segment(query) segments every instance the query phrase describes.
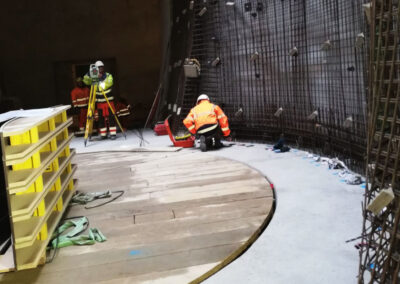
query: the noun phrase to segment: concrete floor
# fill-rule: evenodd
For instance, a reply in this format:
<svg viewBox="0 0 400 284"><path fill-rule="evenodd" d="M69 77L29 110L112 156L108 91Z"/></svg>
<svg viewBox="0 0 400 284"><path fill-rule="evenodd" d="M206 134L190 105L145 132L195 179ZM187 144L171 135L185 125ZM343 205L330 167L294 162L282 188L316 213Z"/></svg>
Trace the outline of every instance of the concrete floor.
<svg viewBox="0 0 400 284"><path fill-rule="evenodd" d="M271 222L264 232L246 253L215 275L208 279L205 283L244 283L248 284L271 283L356 283L358 270L358 251L353 247L356 242L348 243L344 241L360 235L362 222L361 203L365 189L359 185L346 185L337 175L337 171L331 170L307 157L307 152L295 150L287 153L276 153L265 149L266 144L253 144L253 147L235 145L231 147L208 153L241 161L260 171L275 185L277 202L276 210ZM139 147L140 139L130 130L127 139L120 137L113 141L108 140L91 142L84 148L82 138L75 138L70 145L79 152ZM171 145L168 136L155 136L152 131L146 131L143 136L148 142L145 147L163 147ZM181 151L193 151L193 149L184 149Z"/></svg>

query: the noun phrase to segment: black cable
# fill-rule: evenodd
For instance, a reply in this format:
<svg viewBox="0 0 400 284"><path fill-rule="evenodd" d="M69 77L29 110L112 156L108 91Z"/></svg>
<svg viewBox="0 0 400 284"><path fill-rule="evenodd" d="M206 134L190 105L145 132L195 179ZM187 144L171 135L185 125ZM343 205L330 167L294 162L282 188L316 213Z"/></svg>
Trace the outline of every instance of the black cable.
<svg viewBox="0 0 400 284"><path fill-rule="evenodd" d="M57 238L56 245L54 249L54 251L52 257L50 259L46 260L46 264L51 263L54 259L56 255L58 250L59 238L58 238L60 234L59 231L59 225L57 228L57 234L55 238ZM48 244L48 248L51 252L52 246L51 244L54 239L53 237L49 242Z"/></svg>
<svg viewBox="0 0 400 284"><path fill-rule="evenodd" d="M115 193L119 193L119 195L118 195L112 199L100 204L95 205L90 207L85 206L84 208L87 209L91 209L99 207L112 202L119 198L120 197L124 194L124 191L122 190L120 191L112 191L111 194Z"/></svg>

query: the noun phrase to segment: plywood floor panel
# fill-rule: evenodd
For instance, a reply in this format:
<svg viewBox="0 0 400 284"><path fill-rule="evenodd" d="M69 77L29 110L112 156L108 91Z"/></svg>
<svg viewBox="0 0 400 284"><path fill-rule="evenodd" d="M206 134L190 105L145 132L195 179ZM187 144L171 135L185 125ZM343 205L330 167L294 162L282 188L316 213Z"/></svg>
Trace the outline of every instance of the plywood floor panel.
<svg viewBox="0 0 400 284"><path fill-rule="evenodd" d="M9 283L156 283L187 283L202 275L226 259L232 254L241 250L246 242L262 228L271 217L274 204L273 191L265 178L256 171L241 163L190 150L186 151L164 153L112 152L104 152L76 155L73 162L79 166L76 176L79 180L78 191L89 192L124 189L125 193L122 197L109 204L89 210L80 205L70 207L69 216L88 216L91 227L99 228L109 240L90 246L62 248L53 262L37 269L0 275L0 282ZM105 200L100 200L88 205L92 206Z"/></svg>

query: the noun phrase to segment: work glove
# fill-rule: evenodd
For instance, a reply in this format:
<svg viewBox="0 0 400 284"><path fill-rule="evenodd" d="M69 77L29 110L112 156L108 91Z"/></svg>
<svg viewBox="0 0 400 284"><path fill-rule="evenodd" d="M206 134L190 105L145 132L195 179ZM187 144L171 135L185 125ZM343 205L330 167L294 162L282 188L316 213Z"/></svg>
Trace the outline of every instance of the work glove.
<svg viewBox="0 0 400 284"><path fill-rule="evenodd" d="M230 136L226 136L225 139L226 141L231 142L232 141L232 137L229 135Z"/></svg>
<svg viewBox="0 0 400 284"><path fill-rule="evenodd" d="M99 85L99 86L103 91L105 88L105 82L101 82Z"/></svg>

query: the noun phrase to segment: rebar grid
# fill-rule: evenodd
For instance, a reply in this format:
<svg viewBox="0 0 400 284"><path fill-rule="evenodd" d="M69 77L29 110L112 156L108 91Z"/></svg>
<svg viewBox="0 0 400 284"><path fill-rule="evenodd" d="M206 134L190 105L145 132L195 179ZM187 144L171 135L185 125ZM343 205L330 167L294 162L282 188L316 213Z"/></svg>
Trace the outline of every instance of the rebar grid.
<svg viewBox="0 0 400 284"><path fill-rule="evenodd" d="M290 141L314 151L342 157L347 165L361 172L365 169L367 173L367 189L362 207L364 219L360 250L359 283L399 283L400 257L400 233L398 227L400 216L399 160L400 156L400 58L399 37L400 23L399 0L373 0L370 25L366 20L363 9L368 0L284 0L193 1L193 10L189 9L191 1L174 1L171 39L170 74L170 87L164 94L165 112L174 114L173 121L174 130L183 129L182 120L195 104L198 95L205 92L228 114L232 130L243 139L267 141L273 141L283 132ZM377 216L365 209L383 188L392 187L396 199ZM183 58L197 58L202 64L201 78L185 78L182 69Z"/></svg>
<svg viewBox="0 0 400 284"><path fill-rule="evenodd" d="M177 104L177 108L181 107L181 113L173 119L173 130L183 129L182 120L195 104L197 96L206 92L214 103L219 104L228 115L231 127L236 136L243 139L262 141L276 141L280 134L284 133L288 141L318 153L341 157L351 168L363 172L365 165L366 135L366 68L365 64L367 57L365 40L367 25L363 10L363 0L284 1L260 0L218 1L194 1L194 9L189 11L186 22L175 23L176 18L183 8L174 9L174 29L180 29L189 34L186 53L180 53L180 61L187 57L199 59L202 69L200 78L184 78L181 68L177 68L175 73L180 75L179 83L175 80L177 88L166 96L167 104ZM186 8L190 6L190 1L184 1ZM221 60L218 64L214 64L217 57ZM281 107L283 112L274 116ZM182 28L191 22L190 28ZM357 44L358 37L362 38L361 43ZM171 62L171 66L176 62L177 58ZM226 2L235 2L227 6Z"/></svg>
<svg viewBox="0 0 400 284"><path fill-rule="evenodd" d="M372 5L372 17L371 30L370 73L371 83L370 102L368 110L368 131L367 162L368 166L367 177L369 183L363 205L364 224L363 222L362 245L360 253L359 283L399 283L400 255L400 248L399 244L400 236L398 229L400 216L399 203L400 186L399 182L400 134L400 111L399 107L400 91L400 50L399 46L400 18L400 0L373 0ZM394 201L386 207L376 216L367 210L367 205L384 189L391 187L396 195Z"/></svg>

